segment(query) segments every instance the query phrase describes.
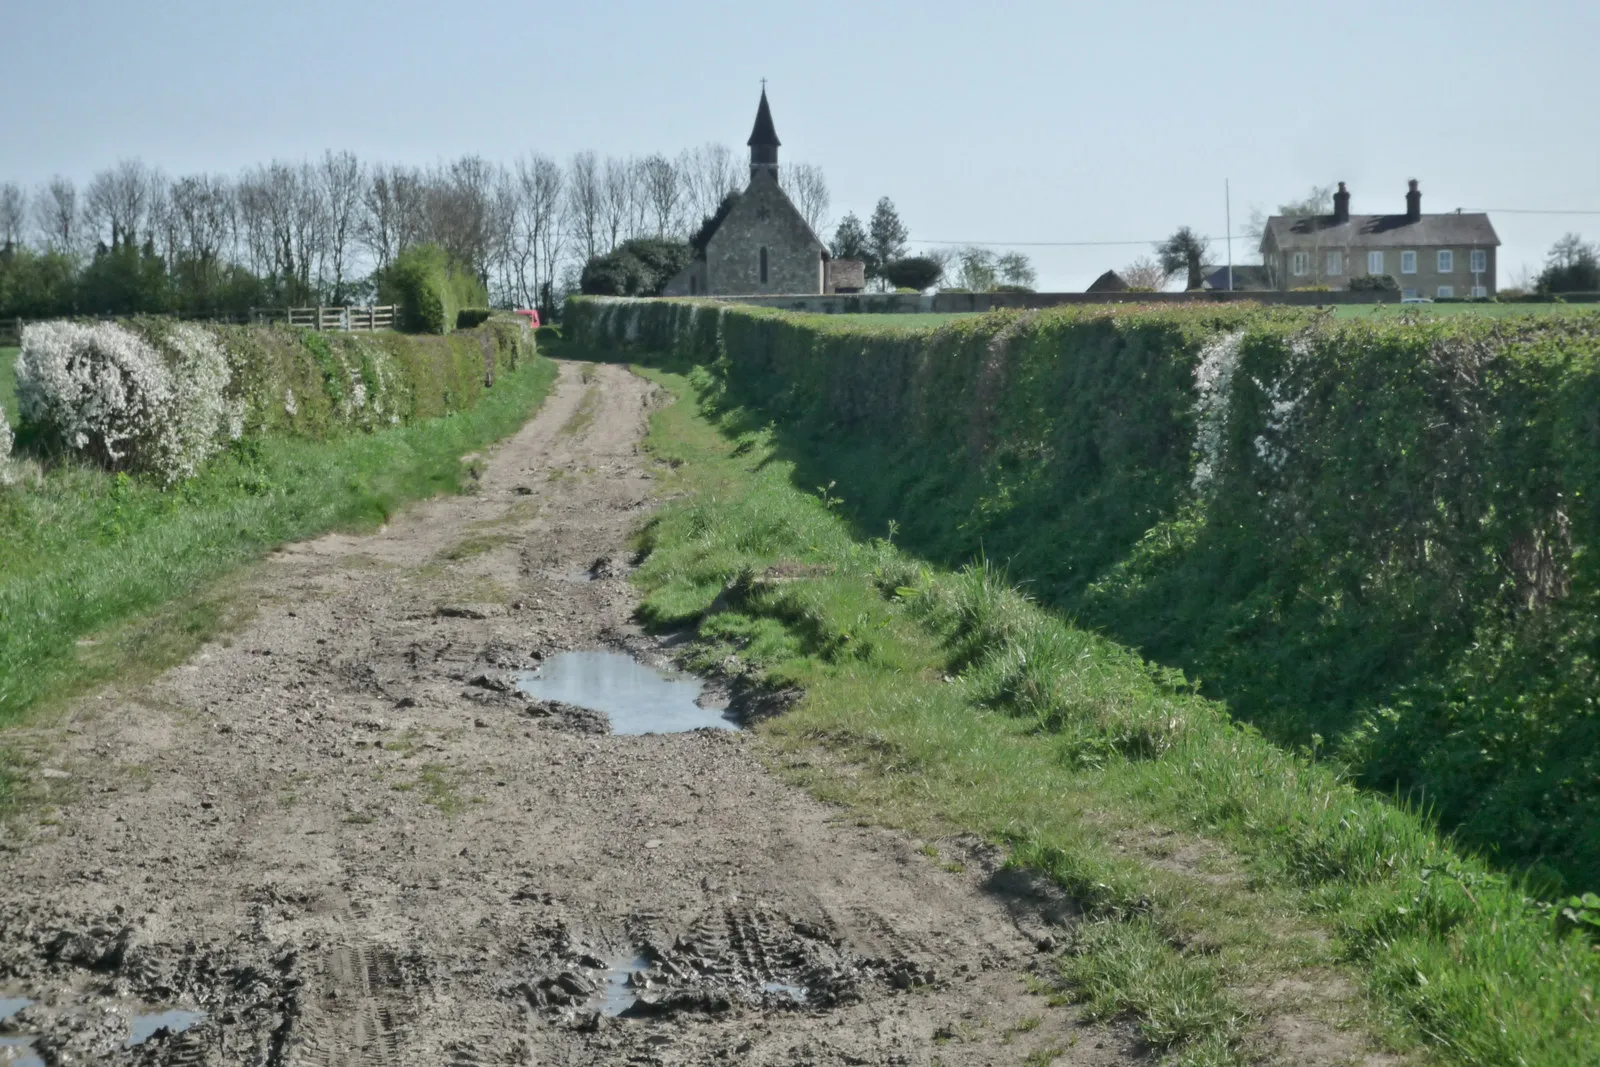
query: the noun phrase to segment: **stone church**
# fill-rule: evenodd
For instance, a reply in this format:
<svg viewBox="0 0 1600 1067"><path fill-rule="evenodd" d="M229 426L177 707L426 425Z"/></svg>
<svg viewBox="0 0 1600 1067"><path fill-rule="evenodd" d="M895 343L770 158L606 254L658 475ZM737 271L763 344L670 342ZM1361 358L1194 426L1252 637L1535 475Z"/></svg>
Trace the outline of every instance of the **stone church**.
<svg viewBox="0 0 1600 1067"><path fill-rule="evenodd" d="M859 260L836 260L780 186L778 178L778 140L764 87L750 140L751 172L749 184L707 241L704 258L697 258L666 285L664 296L783 294L813 295L860 291L864 286L864 266Z"/></svg>

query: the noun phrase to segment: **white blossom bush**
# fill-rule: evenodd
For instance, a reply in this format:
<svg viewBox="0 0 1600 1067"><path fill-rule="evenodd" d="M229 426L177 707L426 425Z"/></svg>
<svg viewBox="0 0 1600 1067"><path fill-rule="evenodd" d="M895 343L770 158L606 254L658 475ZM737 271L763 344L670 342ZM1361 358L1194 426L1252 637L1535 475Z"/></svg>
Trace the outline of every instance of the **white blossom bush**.
<svg viewBox="0 0 1600 1067"><path fill-rule="evenodd" d="M189 476L242 425L242 408L226 399L231 374L226 356L213 337L199 326L177 325L164 338L165 355L150 341L117 324L54 322L25 327L17 366L18 396L23 418L57 440L65 448L112 470L150 471L170 483Z"/></svg>
<svg viewBox="0 0 1600 1067"><path fill-rule="evenodd" d="M1230 408L1233 379L1240 362L1243 330L1216 338L1203 349L1195 369L1196 415L1195 464L1191 488L1204 495L1220 474L1226 459L1226 434Z"/></svg>
<svg viewBox="0 0 1600 1067"><path fill-rule="evenodd" d="M8 420L4 407L0 407L0 487L12 484L15 480L10 457L14 442L14 436Z"/></svg>

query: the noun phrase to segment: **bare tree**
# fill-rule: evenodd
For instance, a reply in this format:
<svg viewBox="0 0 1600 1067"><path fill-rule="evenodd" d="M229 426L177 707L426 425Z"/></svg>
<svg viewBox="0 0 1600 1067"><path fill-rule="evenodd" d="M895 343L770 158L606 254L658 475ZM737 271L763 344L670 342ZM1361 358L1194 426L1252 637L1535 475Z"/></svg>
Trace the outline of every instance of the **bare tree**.
<svg viewBox="0 0 1600 1067"><path fill-rule="evenodd" d="M1139 290L1160 291L1165 287L1169 279L1169 274L1155 258L1143 255L1117 272L1130 289Z"/></svg>
<svg viewBox="0 0 1600 1067"><path fill-rule="evenodd" d="M325 153L316 170L320 197L326 212L326 223L323 234L325 255L332 273L330 296L333 303L342 305L346 298L346 271L359 222L363 191L365 186L365 168L353 154L347 151L336 153L330 151Z"/></svg>
<svg viewBox="0 0 1600 1067"><path fill-rule="evenodd" d="M598 253L603 240L604 196L598 161L592 150L575 154L568 169L567 192L567 205L569 218L574 230L579 249L586 259L591 259Z"/></svg>
<svg viewBox="0 0 1600 1067"><path fill-rule="evenodd" d="M780 183L814 232L820 233L824 227L830 202L830 195L822 169L810 163L798 163L787 166L780 171Z"/></svg>
<svg viewBox="0 0 1600 1067"><path fill-rule="evenodd" d="M697 225L699 220L714 214L727 193L739 189L741 174L733 152L727 145L712 142L680 154L678 165L684 188L685 208L691 222Z"/></svg>
<svg viewBox="0 0 1600 1067"><path fill-rule="evenodd" d="M455 262L468 266L486 282L490 274L490 252L499 222L496 216L495 192L499 168L474 155L463 157L442 170L429 174L425 180L424 197L427 239L440 245Z"/></svg>
<svg viewBox="0 0 1600 1067"><path fill-rule="evenodd" d="M644 189L654 222L656 235L663 238L676 231L680 220L684 189L679 170L670 160L659 154L654 154L643 160Z"/></svg>
<svg viewBox="0 0 1600 1067"><path fill-rule="evenodd" d="M613 251L621 241L635 235L630 232L630 223L634 216L634 202L638 196L637 180L638 166L634 161L608 157L605 161L601 183L601 227L604 234L606 251Z"/></svg>
<svg viewBox="0 0 1600 1067"><path fill-rule="evenodd" d="M26 198L21 187L14 183L0 184L0 249L9 251L21 244L23 236L23 228L26 215Z"/></svg>
<svg viewBox="0 0 1600 1067"><path fill-rule="evenodd" d="M98 173L92 178L85 195L85 224L90 236L101 241L109 240L109 248L136 243L147 221L152 187L157 176L139 160L122 160L113 168Z"/></svg>
<svg viewBox="0 0 1600 1067"><path fill-rule="evenodd" d="M415 242L421 227L422 179L416 171L406 167L377 165L373 169L362 193L362 212L357 230L358 240L373 255L377 269L387 268L398 255Z"/></svg>
<svg viewBox="0 0 1600 1067"><path fill-rule="evenodd" d="M33 199L34 221L45 247L58 252L72 252L77 250L79 234L77 187L68 179L57 175Z"/></svg>
<svg viewBox="0 0 1600 1067"><path fill-rule="evenodd" d="M176 237L175 244L184 258L199 264L215 265L221 262L234 237L236 214L233 190L227 178L220 176L197 175L181 178L171 186L169 215Z"/></svg>
<svg viewBox="0 0 1600 1067"><path fill-rule="evenodd" d="M553 282L557 259L562 248L561 225L564 180L559 164L546 157L536 155L517 160L511 174L514 208L508 228L511 276L515 301L522 306L545 305L545 286Z"/></svg>

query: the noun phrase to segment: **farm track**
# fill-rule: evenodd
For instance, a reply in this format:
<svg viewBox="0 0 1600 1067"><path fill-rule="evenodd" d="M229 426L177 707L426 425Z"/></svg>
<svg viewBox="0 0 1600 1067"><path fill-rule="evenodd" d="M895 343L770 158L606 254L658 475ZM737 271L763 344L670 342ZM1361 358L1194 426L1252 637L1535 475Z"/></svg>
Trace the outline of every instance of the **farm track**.
<svg viewBox="0 0 1600 1067"><path fill-rule="evenodd" d="M149 684L111 686L8 738L46 795L0 835L0 993L37 1000L6 1023L50 1063L383 1066L452 1064L1114 1064L1149 1062L1125 1029L1092 1027L1028 991L1026 974L1050 961L1038 948L1069 905L973 845L958 863L923 855L904 834L864 827L768 774L755 736L710 731L660 736L611 736L593 714L529 701L509 690L513 673L561 650L616 647L664 664L667 648L633 627L626 540L654 502L650 462L638 453L655 389L619 367L568 365L538 418L483 460L477 493L420 504L371 536L333 535L285 549L238 579L231 595L256 607L250 623ZM603 964L640 956L650 984L627 1020L596 1015ZM207 1012L194 1028L125 1049L128 1016L145 1005Z"/></svg>

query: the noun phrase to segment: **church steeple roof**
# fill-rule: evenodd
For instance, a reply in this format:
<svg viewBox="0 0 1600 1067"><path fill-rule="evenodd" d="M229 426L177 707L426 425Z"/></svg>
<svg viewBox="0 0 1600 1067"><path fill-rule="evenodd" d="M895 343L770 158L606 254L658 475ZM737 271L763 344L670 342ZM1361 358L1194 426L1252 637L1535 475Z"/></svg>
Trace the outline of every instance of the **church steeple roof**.
<svg viewBox="0 0 1600 1067"><path fill-rule="evenodd" d="M776 148L781 144L776 133L764 87L763 88L752 134L746 144L750 147Z"/></svg>

